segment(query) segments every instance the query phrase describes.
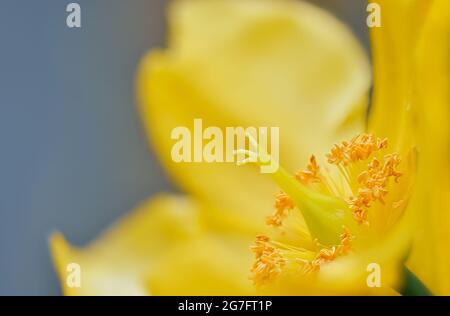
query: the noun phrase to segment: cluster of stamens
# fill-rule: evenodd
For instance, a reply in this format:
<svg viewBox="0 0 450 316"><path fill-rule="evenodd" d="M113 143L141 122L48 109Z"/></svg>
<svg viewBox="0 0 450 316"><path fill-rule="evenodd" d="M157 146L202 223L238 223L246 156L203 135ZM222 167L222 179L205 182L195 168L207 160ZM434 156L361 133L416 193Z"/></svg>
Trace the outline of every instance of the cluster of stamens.
<svg viewBox="0 0 450 316"><path fill-rule="evenodd" d="M355 137L349 142L345 141L340 144L336 144L327 155L328 161L331 164L347 166L351 163L368 159L372 153L387 147L387 139L382 139L375 136L371 134L363 134Z"/></svg>
<svg viewBox="0 0 450 316"><path fill-rule="evenodd" d="M309 164L307 165L307 169L305 170L300 171L295 174L295 178L302 183L306 185L311 183L320 182L321 180L319 175L319 171L320 169L316 159L314 155L313 154L310 158Z"/></svg>
<svg viewBox="0 0 450 316"><path fill-rule="evenodd" d="M286 262L279 250L272 246L268 237L263 235L257 236L254 245L250 248L255 254L255 261L251 269L252 274L251 278L255 284L260 285L265 284L269 282L275 278L281 271Z"/></svg>
<svg viewBox="0 0 450 316"><path fill-rule="evenodd" d="M357 178L358 183L362 186L358 190L357 195L350 197L347 201L349 208L352 210L355 220L360 224L370 225L367 219L367 212L372 202L378 201L383 204L385 203L384 198L388 193L387 186L390 178L394 178L396 183L402 174L395 169L400 164L400 157L396 154L384 156L384 163L382 164L378 159L374 158L368 166L368 170L361 173Z"/></svg>
<svg viewBox="0 0 450 316"><path fill-rule="evenodd" d="M275 211L272 215L267 217L266 220L266 224L271 226L278 227L282 225L283 218L284 219L287 215L287 211L293 209L294 207L294 203L292 199L284 192L283 193L282 191L275 194Z"/></svg>
<svg viewBox="0 0 450 316"><path fill-rule="evenodd" d="M314 190L326 190L327 194L332 194L346 202L352 215L354 220L359 224L369 225L368 216L369 209L373 203L378 202L385 205L385 199L388 192L388 185L392 178L396 183L402 174L397 169L400 163L400 157L396 154L390 154L380 158L380 151L386 148L388 144L387 139L382 139L370 134L363 134L355 137L351 140L336 144L326 156L329 163L337 166L350 189L342 190L335 190L337 183L331 178L327 177L327 173L322 174L315 156L311 156L306 169L298 172L294 176L302 185L307 186ZM315 246L305 252L298 252L297 248L284 245L278 242L273 242L266 236L257 236L255 243L251 248L256 258L251 270L252 274L251 278L255 284L264 284L270 281L281 272L284 266L294 258L292 262L301 264L303 273L310 273L320 271L321 266L349 253L352 251L352 241L354 237L348 228L344 225L339 244L331 245L321 245L317 240ZM266 224L275 227L283 226L283 220L289 215L288 211L296 207L293 199L286 193L282 191L275 195L275 212L266 218ZM375 155L361 173L361 162L367 160L373 155ZM394 209L401 206L405 200L401 199L391 204ZM315 186L314 183L322 183L324 186ZM284 249L282 253L279 249L280 245Z"/></svg>
<svg viewBox="0 0 450 316"><path fill-rule="evenodd" d="M339 256L348 254L351 250L353 237L350 232L348 228L344 227L344 231L340 236L341 241L338 246L326 247L322 248L317 254L314 260L304 262L303 271L305 274L320 271L320 267L324 264L330 262L334 260Z"/></svg>

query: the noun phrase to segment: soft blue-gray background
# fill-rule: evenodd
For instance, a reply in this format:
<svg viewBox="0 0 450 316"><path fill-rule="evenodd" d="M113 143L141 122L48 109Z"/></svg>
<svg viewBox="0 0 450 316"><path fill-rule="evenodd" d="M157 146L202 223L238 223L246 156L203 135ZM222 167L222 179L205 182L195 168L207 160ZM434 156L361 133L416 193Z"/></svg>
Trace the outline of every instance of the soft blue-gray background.
<svg viewBox="0 0 450 316"><path fill-rule="evenodd" d="M79 0L82 10L82 29L70 29L66 27L66 5L72 1L56 0L0 0L0 295L55 295L61 292L49 257L47 238L53 230L62 231L71 243L82 245L93 239L97 234L141 200L159 191L173 188L156 162L143 135L135 109L133 93L133 79L138 60L149 48L164 45L165 13L166 0ZM326 6L347 22L367 45L364 23L365 4L363 0L335 0L331 1L312 1Z"/></svg>

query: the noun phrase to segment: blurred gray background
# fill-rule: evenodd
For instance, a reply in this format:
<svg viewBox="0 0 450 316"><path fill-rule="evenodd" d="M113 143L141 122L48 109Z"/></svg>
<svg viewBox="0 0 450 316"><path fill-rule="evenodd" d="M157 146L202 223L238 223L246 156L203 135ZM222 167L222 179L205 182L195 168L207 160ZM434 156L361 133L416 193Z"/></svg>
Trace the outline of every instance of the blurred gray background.
<svg viewBox="0 0 450 316"><path fill-rule="evenodd" d="M54 0L0 0L0 295L60 295L59 285L50 260L47 239L50 233L56 230L63 232L69 241L77 245L85 245L105 228L143 199L157 192L174 189L155 159L143 135L135 109L133 80L139 58L150 48L164 45L166 0L82 0L76 1ZM317 0L311 1L325 7L347 22L367 46L367 36L365 28L365 0ZM66 25L66 5L71 2L80 3L82 10L82 29L69 29Z"/></svg>

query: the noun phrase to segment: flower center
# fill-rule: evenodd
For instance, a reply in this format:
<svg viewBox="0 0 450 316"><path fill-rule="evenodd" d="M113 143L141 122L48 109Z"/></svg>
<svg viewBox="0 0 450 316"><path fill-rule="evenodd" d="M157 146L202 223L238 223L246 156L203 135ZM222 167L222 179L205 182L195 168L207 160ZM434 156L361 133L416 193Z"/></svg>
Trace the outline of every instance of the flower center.
<svg viewBox="0 0 450 316"><path fill-rule="evenodd" d="M401 161L399 154L386 152L388 145L387 139L382 139L370 134L362 134L334 146L326 157L329 166L321 168L315 156L311 156L307 168L291 176L281 167L273 175L274 179L283 190L275 195L275 212L266 218L266 223L275 229L276 238L259 235L251 248L255 255L255 261L251 269L253 282L259 285L267 283L285 271L293 271L308 274L320 271L320 267L340 257L358 251L362 240L366 242L378 233L384 232L394 224L403 211L408 193L408 187L397 185L402 174L398 169Z"/></svg>

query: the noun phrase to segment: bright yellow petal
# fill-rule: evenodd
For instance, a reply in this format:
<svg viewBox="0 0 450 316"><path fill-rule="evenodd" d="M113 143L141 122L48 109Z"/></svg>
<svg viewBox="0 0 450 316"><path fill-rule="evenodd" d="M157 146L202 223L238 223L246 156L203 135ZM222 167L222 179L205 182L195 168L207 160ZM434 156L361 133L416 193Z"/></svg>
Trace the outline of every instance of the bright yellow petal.
<svg viewBox="0 0 450 316"><path fill-rule="evenodd" d="M420 154L417 196L414 206L419 209L422 215L420 229L413 250L410 265L412 269L430 288L434 294L450 295L450 126L450 2L446 0L435 0L432 6L423 31L418 52L417 103L418 138Z"/></svg>
<svg viewBox="0 0 450 316"><path fill-rule="evenodd" d="M170 29L171 37L169 48L163 52L152 52L143 60L139 70L138 85L141 112L144 123L161 160L183 189L200 197L205 201L235 209L244 217L253 211L258 211L258 218L271 212L273 202L272 195L276 188L267 177L260 175L251 167L236 168L234 164L206 163L177 164L171 160L171 147L176 142L170 139L172 129L179 126L192 127L194 118L202 118L204 127L267 126L280 127L280 161L290 170L301 168L312 152L323 153L337 140L362 131L365 99L370 79L368 62L363 51L348 29L330 15L305 3L294 1L247 0L243 1L198 0L198 1L176 1L170 12Z"/></svg>
<svg viewBox="0 0 450 316"><path fill-rule="evenodd" d="M381 137L388 137L392 148L402 144L410 145L411 139L409 139L411 128L411 103L413 95L414 75L414 53L417 45L418 33L422 25L431 1L413 0L373 0L372 2L380 5L382 26L371 28L371 32L374 72L374 89L369 122L369 131L374 132Z"/></svg>
<svg viewBox="0 0 450 316"><path fill-rule="evenodd" d="M238 228L232 234L227 234L225 228L220 229L218 224L213 232L205 227L211 225L200 215L208 212L200 212L200 205L186 198L166 196L161 196L139 206L136 211L115 225L95 242L85 248L76 248L69 245L60 234L53 235L50 242L55 266L61 280L63 290L66 295L135 295L158 294L196 294L200 293L219 294L248 294L252 289L248 276L248 267L252 257L248 250L248 245L253 237ZM66 267L71 263L79 264L81 268L81 288L70 288L66 281L69 275Z"/></svg>

